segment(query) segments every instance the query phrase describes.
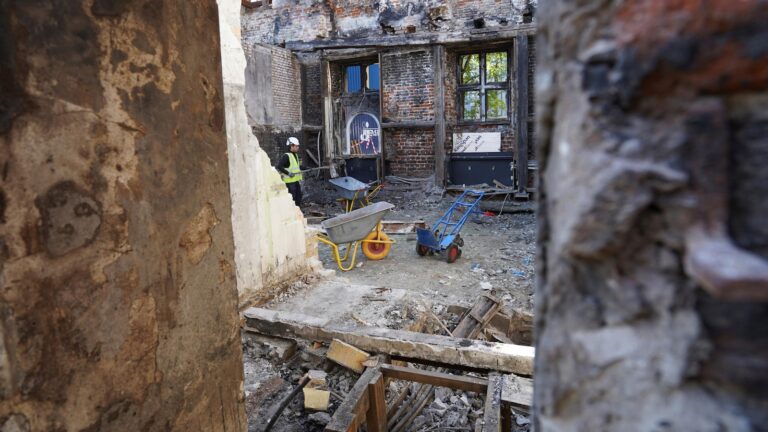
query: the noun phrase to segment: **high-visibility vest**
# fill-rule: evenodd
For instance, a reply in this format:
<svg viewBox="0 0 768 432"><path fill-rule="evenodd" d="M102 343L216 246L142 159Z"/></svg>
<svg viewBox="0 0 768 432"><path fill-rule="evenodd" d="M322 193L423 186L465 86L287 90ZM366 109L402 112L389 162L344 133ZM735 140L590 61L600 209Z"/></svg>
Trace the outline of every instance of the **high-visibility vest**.
<svg viewBox="0 0 768 432"><path fill-rule="evenodd" d="M297 155L291 152L285 154L289 157L289 166L286 171L294 175L287 175L283 174L283 181L286 183L292 183L297 182L302 180L304 178L300 172L300 161Z"/></svg>

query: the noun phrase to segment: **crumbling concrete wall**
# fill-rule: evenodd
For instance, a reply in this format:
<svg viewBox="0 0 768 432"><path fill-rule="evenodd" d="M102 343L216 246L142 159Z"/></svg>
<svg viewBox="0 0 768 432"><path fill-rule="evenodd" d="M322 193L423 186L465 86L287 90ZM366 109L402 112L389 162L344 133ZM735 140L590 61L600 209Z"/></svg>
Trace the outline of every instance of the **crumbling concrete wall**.
<svg viewBox="0 0 768 432"><path fill-rule="evenodd" d="M4 0L0 4L0 162L2 169L0 220L0 396L0 430L9 431L245 430L242 398L242 370L230 198L216 3L199 0L146 1L58 0L39 2Z"/></svg>
<svg viewBox="0 0 768 432"><path fill-rule="evenodd" d="M760 1L666 2L575 2L555 0L541 4L538 54L539 161L543 170L540 215L540 285L537 294L537 340L535 406L537 431L607 430L638 431L758 431L768 425L768 370L767 245L765 217L768 198L768 143L766 105L768 101L768 5Z"/></svg>
<svg viewBox="0 0 768 432"><path fill-rule="evenodd" d="M232 0L219 0L222 48L222 60L224 67L224 95L231 189L232 193L232 220L235 243L235 257L240 304L245 305L251 302L260 302L271 297L282 284L318 268L316 241L313 233L307 231L305 219L294 203L279 175L272 167L268 155L260 148L258 139L252 133L246 113L246 60L239 37L240 2ZM300 113L300 103L296 111Z"/></svg>

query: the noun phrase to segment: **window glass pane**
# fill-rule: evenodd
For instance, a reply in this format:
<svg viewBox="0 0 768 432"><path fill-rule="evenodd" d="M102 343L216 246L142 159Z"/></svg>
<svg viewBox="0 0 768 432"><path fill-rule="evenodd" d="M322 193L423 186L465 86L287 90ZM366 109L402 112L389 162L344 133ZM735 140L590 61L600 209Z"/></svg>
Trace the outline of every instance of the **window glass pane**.
<svg viewBox="0 0 768 432"><path fill-rule="evenodd" d="M366 74L367 78L366 87L369 90L380 90L379 71L379 63L375 63L370 65L366 69Z"/></svg>
<svg viewBox="0 0 768 432"><path fill-rule="evenodd" d="M463 119L468 120L480 120L480 91L466 91L462 93Z"/></svg>
<svg viewBox="0 0 768 432"><path fill-rule="evenodd" d="M507 94L506 90L486 90L486 97L487 119L507 118Z"/></svg>
<svg viewBox="0 0 768 432"><path fill-rule="evenodd" d="M486 82L490 83L495 82L507 82L507 52L494 52L486 54Z"/></svg>
<svg viewBox="0 0 768 432"><path fill-rule="evenodd" d="M460 56L461 80L461 84L478 84L480 81L480 58L479 54L472 54L470 55L464 55Z"/></svg>
<svg viewBox="0 0 768 432"><path fill-rule="evenodd" d="M361 91L361 69L360 65L354 65L352 66L347 66L346 70L347 92L350 93L355 93Z"/></svg>

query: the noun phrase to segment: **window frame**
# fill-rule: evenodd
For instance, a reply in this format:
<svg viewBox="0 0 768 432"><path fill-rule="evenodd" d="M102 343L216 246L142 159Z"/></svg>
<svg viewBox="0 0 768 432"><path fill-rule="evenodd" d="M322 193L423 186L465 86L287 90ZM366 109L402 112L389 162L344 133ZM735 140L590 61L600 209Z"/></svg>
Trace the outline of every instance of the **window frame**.
<svg viewBox="0 0 768 432"><path fill-rule="evenodd" d="M365 60L342 63L343 85L342 95L355 95L378 94L381 90L381 65L378 60L371 59L369 60ZM360 74L361 86L360 91L354 92L348 92L348 78L347 69L353 66L360 66ZM367 88L368 74L368 67L374 64L379 64L379 89L375 90L371 90Z"/></svg>
<svg viewBox="0 0 768 432"><path fill-rule="evenodd" d="M512 81L514 48L510 45L506 45L477 50L465 50L456 52L456 105L459 125L477 125L510 124L512 117L512 109L511 104L513 88ZM505 82L495 83L487 83L486 58L488 53L506 52L507 58L507 74ZM507 112L505 117L487 119L487 90L504 90L506 94L506 102ZM461 56L479 55L479 84L462 84ZM469 91L478 91L480 95L480 119L464 119L464 94Z"/></svg>

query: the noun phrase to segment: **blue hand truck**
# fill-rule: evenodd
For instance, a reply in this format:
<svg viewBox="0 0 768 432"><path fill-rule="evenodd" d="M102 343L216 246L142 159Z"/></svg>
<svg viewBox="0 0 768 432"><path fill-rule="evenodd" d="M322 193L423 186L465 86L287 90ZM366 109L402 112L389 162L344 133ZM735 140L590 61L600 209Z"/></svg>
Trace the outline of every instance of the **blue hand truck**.
<svg viewBox="0 0 768 432"><path fill-rule="evenodd" d="M461 229L471 215L480 213L479 204L485 193L481 191L466 190L457 198L445 214L429 229L417 228L417 241L416 250L419 256L432 255L436 253L442 254L448 263L454 263L461 255L461 248L465 244L460 235Z"/></svg>

